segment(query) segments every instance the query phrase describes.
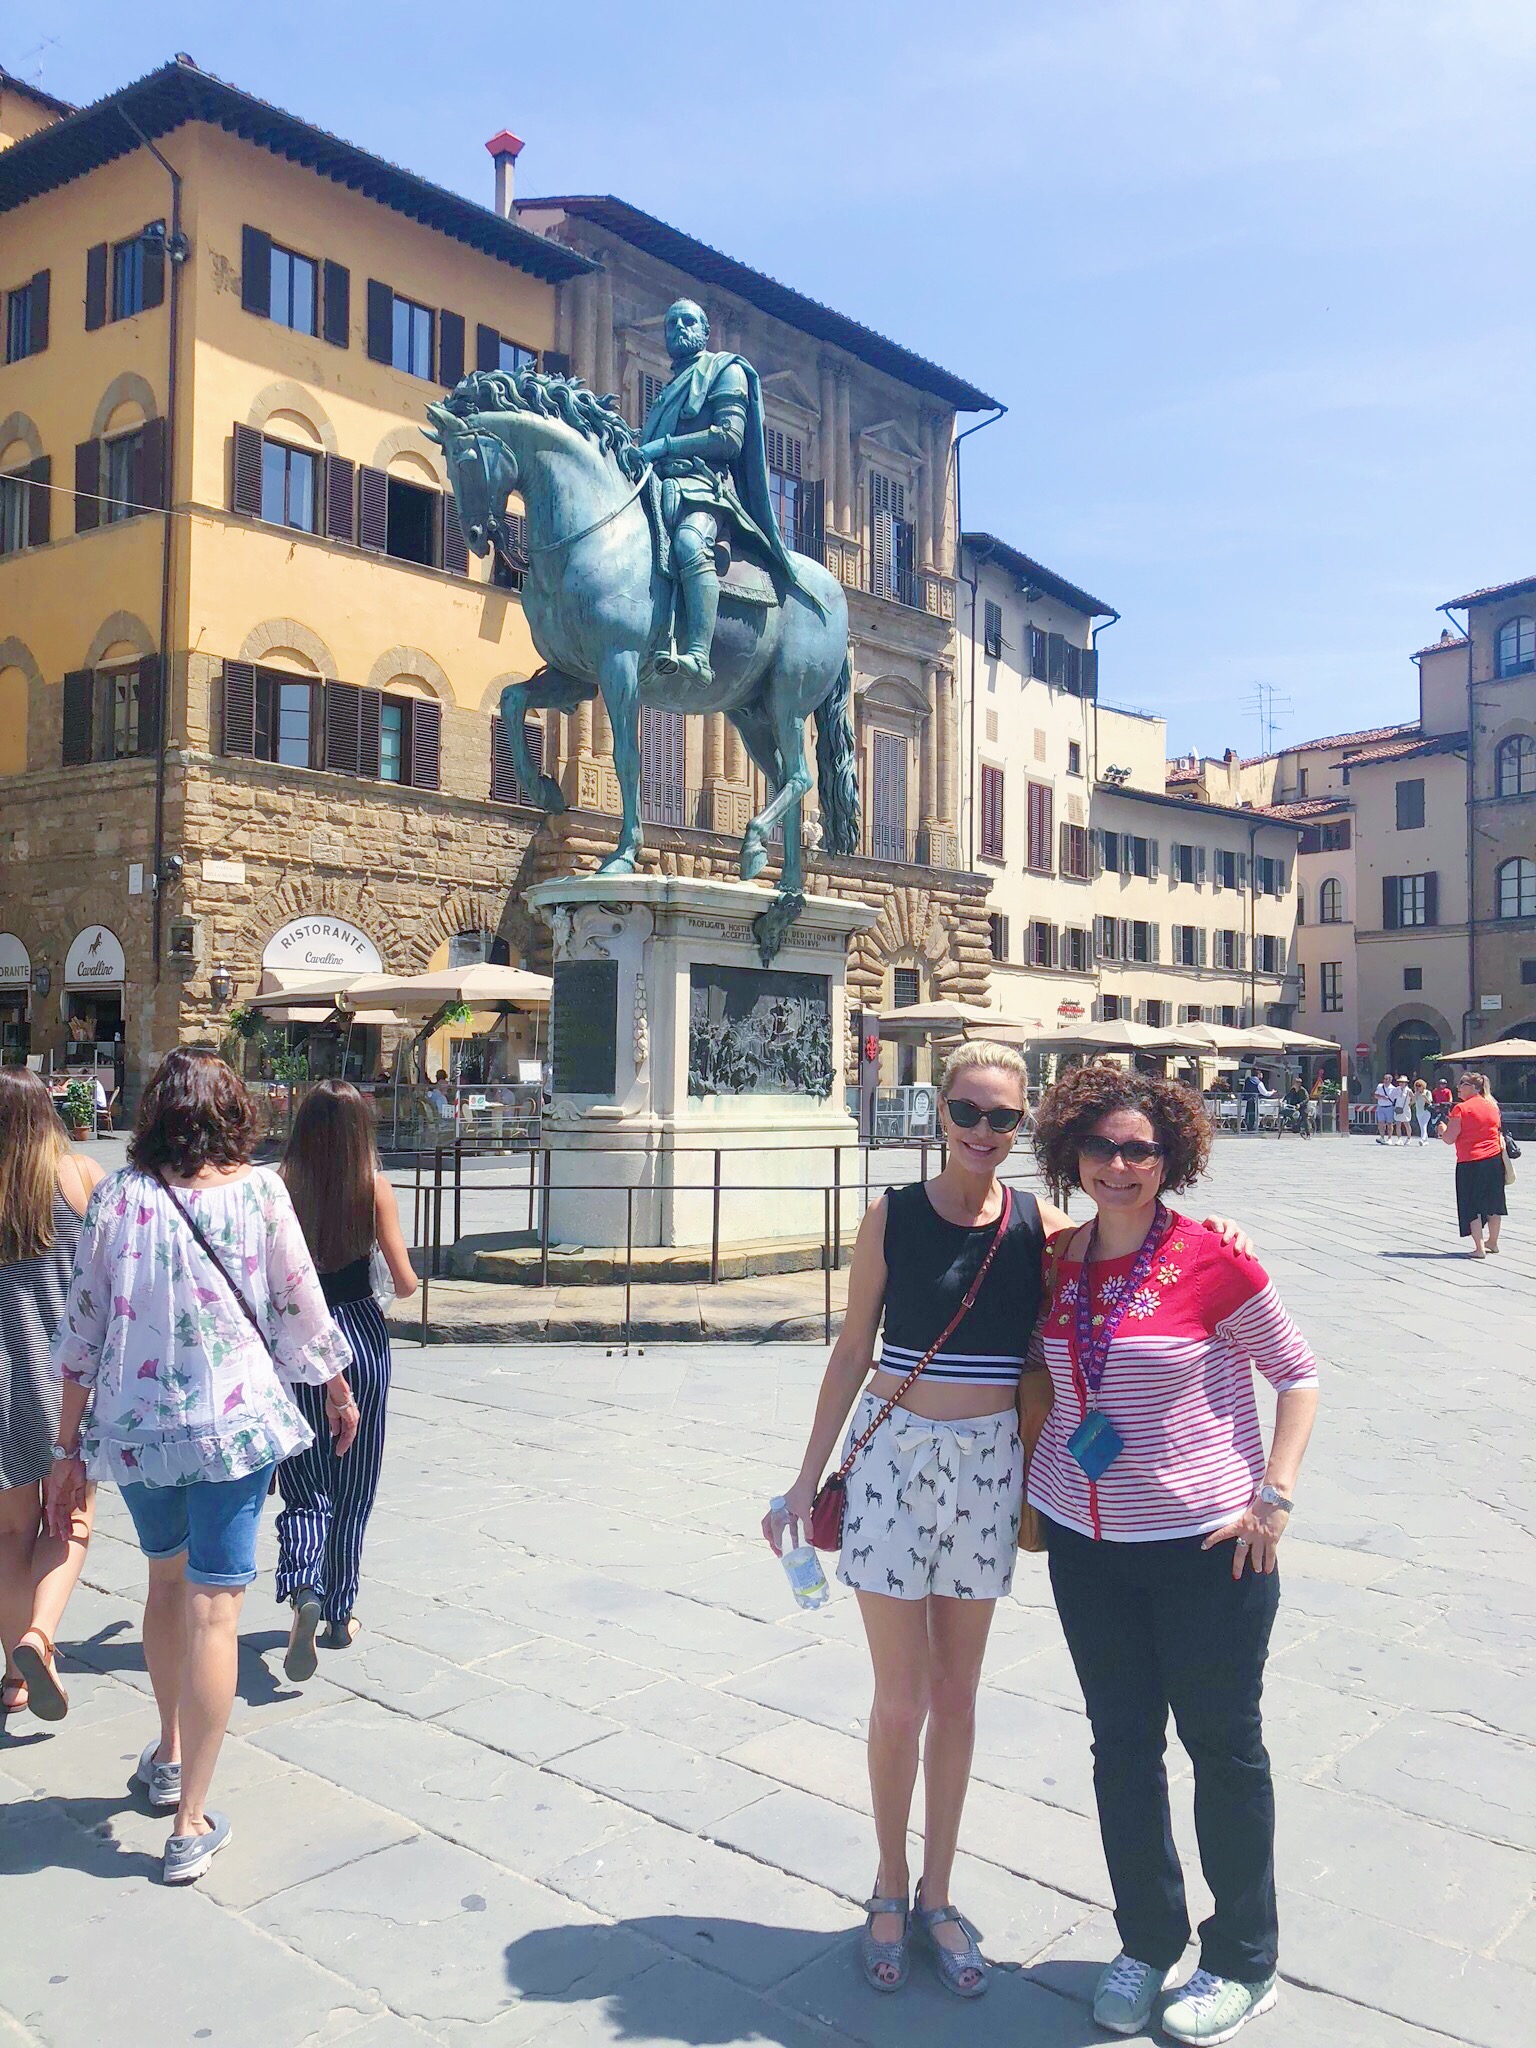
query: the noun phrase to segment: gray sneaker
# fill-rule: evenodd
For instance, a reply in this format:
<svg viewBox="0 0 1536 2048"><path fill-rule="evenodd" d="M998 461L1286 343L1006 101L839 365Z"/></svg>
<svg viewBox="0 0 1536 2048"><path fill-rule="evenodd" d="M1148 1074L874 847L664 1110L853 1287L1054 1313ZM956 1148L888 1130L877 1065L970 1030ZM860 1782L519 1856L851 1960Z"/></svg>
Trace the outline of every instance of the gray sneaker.
<svg viewBox="0 0 1536 2048"><path fill-rule="evenodd" d="M1161 1971L1122 1952L1102 1973L1095 1991L1093 2014L1096 2024L1111 2032L1129 2036L1143 2032L1149 2023L1156 2000L1166 1984L1169 1971Z"/></svg>
<svg viewBox="0 0 1536 2048"><path fill-rule="evenodd" d="M166 1844L163 1861L163 1881L167 1884L183 1884L192 1882L201 1877L214 1857L231 1840L232 1830L229 1818L209 1810L204 1816L209 1824L209 1832L190 1836L172 1836Z"/></svg>
<svg viewBox="0 0 1536 2048"><path fill-rule="evenodd" d="M144 1790L149 1806L156 1811L175 1810L180 1801L181 1767L179 1762L156 1762L157 1738L146 1747L133 1774L133 1782Z"/></svg>

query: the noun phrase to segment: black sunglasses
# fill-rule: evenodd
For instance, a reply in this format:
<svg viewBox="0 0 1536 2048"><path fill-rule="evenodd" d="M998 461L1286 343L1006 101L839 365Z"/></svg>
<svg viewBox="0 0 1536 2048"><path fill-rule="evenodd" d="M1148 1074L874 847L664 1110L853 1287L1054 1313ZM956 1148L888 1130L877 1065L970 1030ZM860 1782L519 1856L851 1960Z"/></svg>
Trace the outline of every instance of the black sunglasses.
<svg viewBox="0 0 1536 2048"><path fill-rule="evenodd" d="M1078 1154L1100 1164L1108 1164L1118 1156L1129 1167L1146 1167L1165 1157L1166 1149L1161 1143L1134 1139L1122 1142L1112 1141L1097 1135L1091 1135L1078 1140Z"/></svg>
<svg viewBox="0 0 1536 2048"><path fill-rule="evenodd" d="M944 1105L952 1122L961 1129L973 1129L984 1119L993 1133L1001 1135L1010 1133L1016 1130L1025 1113L1024 1109L1001 1106L985 1109L966 1098L949 1098Z"/></svg>

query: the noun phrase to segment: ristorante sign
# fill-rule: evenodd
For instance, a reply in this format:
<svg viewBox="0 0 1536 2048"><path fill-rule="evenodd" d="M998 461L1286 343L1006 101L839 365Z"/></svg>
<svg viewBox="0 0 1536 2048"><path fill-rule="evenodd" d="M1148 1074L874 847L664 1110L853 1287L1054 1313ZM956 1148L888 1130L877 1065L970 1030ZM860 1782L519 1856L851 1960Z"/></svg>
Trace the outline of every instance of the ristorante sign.
<svg viewBox="0 0 1536 2048"><path fill-rule="evenodd" d="M383 964L378 948L367 934L343 919L323 915L294 919L274 933L263 950L262 968L317 973L334 970L352 973L381 973Z"/></svg>
<svg viewBox="0 0 1536 2048"><path fill-rule="evenodd" d="M26 988L30 985L32 972L30 956L23 942L13 933L0 933L0 988Z"/></svg>
<svg viewBox="0 0 1536 2048"><path fill-rule="evenodd" d="M86 928L78 934L68 950L64 978L66 987L121 986L126 979L125 960L121 943L111 929L98 924Z"/></svg>

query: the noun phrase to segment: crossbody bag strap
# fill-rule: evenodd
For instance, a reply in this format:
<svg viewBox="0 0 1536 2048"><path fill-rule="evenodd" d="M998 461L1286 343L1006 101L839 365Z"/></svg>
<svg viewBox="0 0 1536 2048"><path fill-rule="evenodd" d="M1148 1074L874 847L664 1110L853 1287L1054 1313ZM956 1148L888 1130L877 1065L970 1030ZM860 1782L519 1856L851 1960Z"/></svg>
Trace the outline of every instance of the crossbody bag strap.
<svg viewBox="0 0 1536 2048"><path fill-rule="evenodd" d="M157 1174L156 1179L225 1283L268 1355L276 1363L275 1353L256 1315L191 1211L182 1203L169 1183Z"/></svg>
<svg viewBox="0 0 1536 2048"><path fill-rule="evenodd" d="M1005 1183L1003 1190L1003 1206L985 1255L976 1275L959 1307L934 1343L904 1379L896 1392L885 1401L874 1420L853 1445L836 1475L837 1479L845 1481L861 1453L949 1339L974 1305L998 1249L1010 1218L1012 1202L1011 1191Z"/></svg>

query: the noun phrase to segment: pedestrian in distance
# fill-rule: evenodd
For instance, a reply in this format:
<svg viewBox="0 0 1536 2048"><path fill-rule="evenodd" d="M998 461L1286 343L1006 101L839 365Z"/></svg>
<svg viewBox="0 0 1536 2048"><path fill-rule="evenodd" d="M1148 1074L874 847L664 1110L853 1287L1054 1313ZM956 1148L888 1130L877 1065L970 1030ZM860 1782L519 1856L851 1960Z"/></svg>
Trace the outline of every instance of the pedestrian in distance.
<svg viewBox="0 0 1536 2048"><path fill-rule="evenodd" d="M1406 1074L1399 1074L1393 1083L1394 1111L1393 1139L1401 1146L1406 1146L1411 1140L1411 1112L1412 1094L1409 1080Z"/></svg>
<svg viewBox="0 0 1536 2048"><path fill-rule="evenodd" d="M1298 1076L1292 1079L1285 1093L1284 1101L1295 1129L1304 1139L1311 1136L1312 1099L1303 1080Z"/></svg>
<svg viewBox="0 0 1536 2048"><path fill-rule="evenodd" d="M356 1441L341 1457L326 1430L321 1389L300 1384L293 1395L313 1434L313 1442L277 1468L284 1506L276 1521L279 1550L276 1591L294 1609L284 1671L299 1683L314 1675L316 1632L323 1618L325 1647L347 1648L359 1630L354 1614L365 1531L375 1503L383 1455L391 1362L389 1331L375 1291L374 1254L383 1258L395 1296L413 1295L418 1284L401 1229L395 1192L378 1163L373 1106L351 1083L326 1079L309 1091L295 1119L280 1170L317 1271L325 1300L353 1355L349 1381L360 1414Z"/></svg>
<svg viewBox="0 0 1536 2048"><path fill-rule="evenodd" d="M1471 1241L1470 1257L1482 1259L1486 1253L1498 1254L1502 1221L1507 1213L1506 1190L1507 1165L1501 1115L1485 1074L1464 1071L1457 1084L1457 1100L1439 1134L1442 1142L1456 1147L1455 1185L1459 1234Z"/></svg>
<svg viewBox="0 0 1536 2048"><path fill-rule="evenodd" d="M53 1338L63 1316L77 1240L90 1196L103 1174L96 1162L71 1150L44 1080L27 1068L0 1068L0 1638L6 1654L0 1713L29 1711L45 1721L60 1721L68 1711L67 1693L57 1674L55 1644L60 1621L83 1567L94 1513L94 1488L88 1487L65 1532L54 1536L44 1520L43 1485L52 1464L60 1417L59 1383L50 1361Z"/></svg>
<svg viewBox="0 0 1536 2048"><path fill-rule="evenodd" d="M1250 1068L1243 1079L1242 1090L1244 1101L1244 1129L1254 1133L1258 1127L1258 1108L1261 1100L1272 1099L1274 1091L1269 1088L1256 1068Z"/></svg>
<svg viewBox="0 0 1536 2048"><path fill-rule="evenodd" d="M1419 1076L1412 1082L1409 1108L1418 1136L1418 1142L1421 1147L1428 1141L1430 1121L1433 1109L1433 1103L1430 1089L1423 1077Z"/></svg>
<svg viewBox="0 0 1536 2048"><path fill-rule="evenodd" d="M1445 1122L1454 1106L1455 1098L1449 1083L1442 1072L1437 1078L1431 1093L1431 1135L1438 1137L1443 1129Z"/></svg>
<svg viewBox="0 0 1536 2048"><path fill-rule="evenodd" d="M1387 1146L1393 1137L1396 1115L1396 1092L1394 1078L1388 1073L1377 1083L1374 1093L1374 1110L1376 1125L1376 1143Z"/></svg>
<svg viewBox="0 0 1536 2048"><path fill-rule="evenodd" d="M1141 2034L1190 1936L1184 1882L1171 1831L1163 1748L1169 1710L1193 1765L1200 1861L1216 1907L1201 1928L1200 1964L1160 2015L1163 2031L1179 2043L1220 2043L1275 2002L1278 1932L1273 1866L1274 1794L1260 1718L1261 1681L1280 1590L1275 1568L1317 1402L1315 1362L1261 1267L1163 1201L1201 1177L1211 1137L1199 1098L1176 1082L1089 1068L1059 1081L1041 1101L1032 1142L1042 1171L1055 1185L1079 1185L1096 1208L1092 1222L1051 1236L1046 1294L1031 1358L1048 1366L1055 1398L1032 1456L1026 1498L1039 1513L1057 1608L1092 1726L1095 1794L1122 1951L1098 1979L1093 2017L1112 2033ZM1255 1365L1278 1394L1273 1440L1265 1460L1252 1380Z"/></svg>
<svg viewBox="0 0 1536 2048"><path fill-rule="evenodd" d="M787 1530L765 1516L764 1534L777 1551L783 1534L797 1543L846 1417L858 1405L845 1441L847 1503L837 1577L856 1592L875 1674L867 1757L879 1858L860 1951L865 1978L877 1992L896 1992L907 1980L913 1918L944 1986L965 1999L982 1995L991 1981L975 1929L950 1902L950 1880L974 1748L976 1694L995 1604L1011 1587L1022 1512L1025 1464L1048 1400L1046 1375L1022 1370L1039 1303L1044 1233L1068 1226L1064 1213L999 1179L1027 1110L1027 1069L1014 1048L974 1041L951 1055L940 1080L940 1123L948 1151L934 1179L890 1190L866 1211L853 1253L847 1313L827 1365L800 1473L784 1494ZM924 1865L913 1899L906 1844L920 1750L925 1790Z"/></svg>
<svg viewBox="0 0 1536 2048"><path fill-rule="evenodd" d="M50 1527L61 1536L84 1500L88 1479L115 1479L149 1565L143 1648L161 1724L133 1774L153 1810L176 1813L162 1864L166 1883L198 1879L231 1837L230 1821L206 1803L236 1689L239 1617L245 1587L254 1580L257 1527L277 1463L308 1445L312 1431L285 1389L299 1381L326 1387L325 1421L340 1452L351 1444L359 1419L344 1375L351 1355L330 1314L285 1187L275 1170L249 1164L259 1132L255 1107L235 1072L211 1050L178 1047L161 1062L140 1103L127 1166L98 1185L87 1209L54 1361L63 1378L58 1453L46 1487Z"/></svg>

